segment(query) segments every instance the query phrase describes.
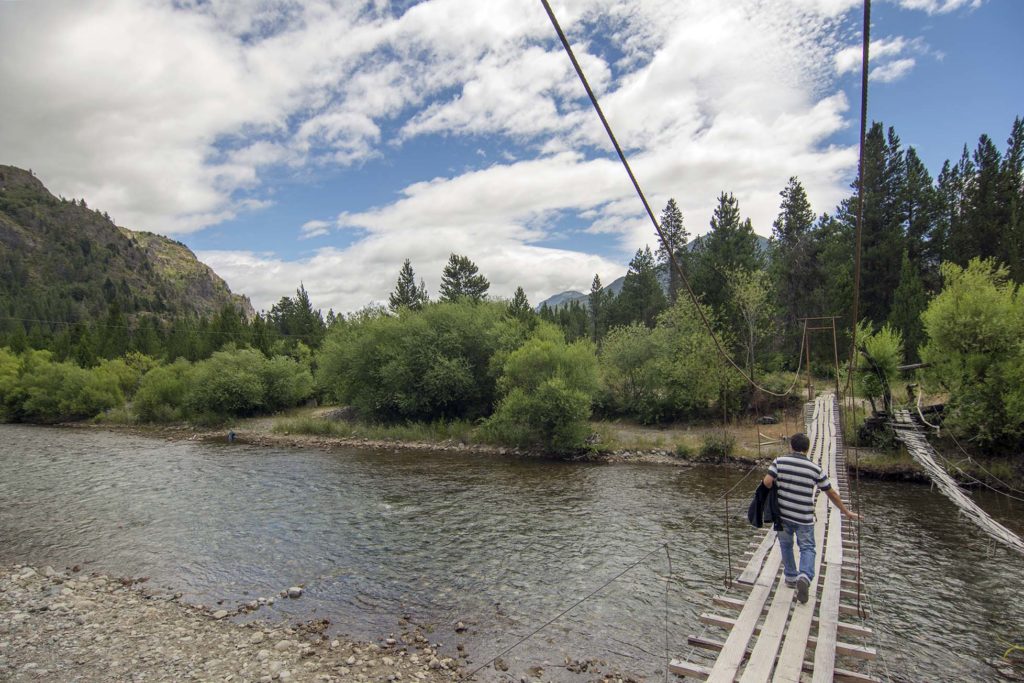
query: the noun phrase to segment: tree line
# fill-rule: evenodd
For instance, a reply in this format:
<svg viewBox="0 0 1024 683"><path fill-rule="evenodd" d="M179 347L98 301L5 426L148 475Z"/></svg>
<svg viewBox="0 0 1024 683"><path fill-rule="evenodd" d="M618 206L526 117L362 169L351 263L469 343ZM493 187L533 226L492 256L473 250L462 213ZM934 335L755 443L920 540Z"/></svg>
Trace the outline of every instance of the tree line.
<svg viewBox="0 0 1024 683"><path fill-rule="evenodd" d="M401 266L387 305L342 316L315 310L304 288L249 321L231 306L211 317L128 324L112 309L104 320L49 336L26 328L8 335L4 397L7 419L33 419L12 397L28 395L12 389L47 363L110 374L109 362L121 358L148 358L152 364L120 398L138 419L216 417L216 405L188 395L198 375L209 385L231 381L236 373L220 371L191 376L199 367L232 367L227 358L252 350L292 379L286 401L275 400L266 392L286 391L265 375L251 379L246 401L221 400L221 417L277 409L313 398L354 405L366 419L385 421L474 420L495 440L571 451L586 444L587 418L624 416L649 422L731 415L774 408L725 363L704 327L707 320L730 354L764 385L779 389L787 387L798 362L803 316L840 315L840 350L849 342L858 183L833 212L816 215L798 178L791 178L780 193L780 209L768 241L758 237L732 193L720 193L707 233L691 241L676 201L669 200L660 218L667 244L637 249L617 296L595 276L586 301L534 313L521 286L508 301L489 298L489 282L468 256L452 254L443 272L438 300L433 301L407 258ZM1024 425L1015 419L1013 381L1024 374L1024 362L1013 335L1024 317L1017 292L1024 270L1021 234L1024 205L1024 121L1015 119L1004 153L985 135L932 180L913 147L904 148L894 130L875 122L866 137L863 191L860 340L889 367L919 357L933 363L927 382L950 395L948 419L994 450L1018 445ZM811 360L818 375L833 372L832 343L812 346ZM167 390L146 389L169 410L149 410L137 397L145 382L158 382ZM986 404L970 389L978 378L1002 389ZM956 329L971 330L968 340L957 338ZM683 274L667 266L674 258Z"/></svg>

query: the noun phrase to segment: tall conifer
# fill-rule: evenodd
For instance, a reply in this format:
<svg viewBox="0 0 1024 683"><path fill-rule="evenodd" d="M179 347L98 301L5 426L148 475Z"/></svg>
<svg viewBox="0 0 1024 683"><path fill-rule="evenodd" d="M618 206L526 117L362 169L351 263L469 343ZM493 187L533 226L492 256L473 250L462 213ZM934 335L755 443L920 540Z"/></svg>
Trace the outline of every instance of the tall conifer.
<svg viewBox="0 0 1024 683"><path fill-rule="evenodd" d="M689 235L684 226L682 214L674 199L669 199L661 215L660 224L661 230L669 249L659 240L658 247L656 251L657 261L659 265L666 269L668 276L668 298L671 304L677 300L680 287L682 287L680 276L672 264L672 256L681 268L686 268L685 258L686 254L686 247Z"/></svg>

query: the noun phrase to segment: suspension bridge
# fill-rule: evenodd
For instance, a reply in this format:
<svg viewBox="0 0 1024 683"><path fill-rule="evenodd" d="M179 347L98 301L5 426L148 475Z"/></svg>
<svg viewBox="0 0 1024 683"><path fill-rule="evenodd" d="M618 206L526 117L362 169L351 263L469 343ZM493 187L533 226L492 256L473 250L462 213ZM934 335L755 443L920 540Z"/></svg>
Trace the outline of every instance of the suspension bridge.
<svg viewBox="0 0 1024 683"><path fill-rule="evenodd" d="M855 666L842 667L836 662L876 659L876 650L865 643L873 634L862 622L868 616L860 601L862 585L855 530L846 524L838 508L827 505L825 496L818 494L815 505L816 574L806 604L797 603L794 590L785 586L776 534L771 528L754 542L743 564L731 569L736 572L729 591L712 599L719 612L701 614L702 623L727 633L723 641L692 634L688 640L693 649L692 658L670 661L669 670L677 675L708 681L801 681L808 674L811 681L873 681L878 679L857 672ZM808 456L822 468L845 499L849 490L837 401L833 394L824 394L806 406L806 429L812 444Z"/></svg>

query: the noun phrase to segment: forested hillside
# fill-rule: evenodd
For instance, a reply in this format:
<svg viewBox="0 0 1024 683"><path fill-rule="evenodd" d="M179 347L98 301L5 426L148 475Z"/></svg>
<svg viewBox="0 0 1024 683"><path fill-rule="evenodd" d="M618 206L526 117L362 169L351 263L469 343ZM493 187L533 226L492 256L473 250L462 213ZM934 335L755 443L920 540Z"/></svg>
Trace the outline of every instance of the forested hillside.
<svg viewBox="0 0 1024 683"><path fill-rule="evenodd" d="M233 295L222 279L199 261L186 246L164 237L117 227L107 215L87 207L85 201L54 197L31 172L9 166L0 166L0 337L22 330L30 336L51 337L78 323L90 325L99 320L136 329L139 325L165 325L174 319L187 316L210 316L228 305L236 306L250 318L253 309L245 297Z"/></svg>

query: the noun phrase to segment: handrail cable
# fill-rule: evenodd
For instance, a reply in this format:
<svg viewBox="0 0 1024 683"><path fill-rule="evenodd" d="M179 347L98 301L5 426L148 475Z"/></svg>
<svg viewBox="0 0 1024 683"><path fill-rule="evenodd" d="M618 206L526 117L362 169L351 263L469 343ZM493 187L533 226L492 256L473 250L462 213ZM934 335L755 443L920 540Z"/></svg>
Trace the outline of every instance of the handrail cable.
<svg viewBox="0 0 1024 683"><path fill-rule="evenodd" d="M962 445L950 428L944 427L945 433L954 443L959 450L972 464L1001 485L1005 490L999 489L966 471L958 465L950 462L936 451L936 454L946 462L948 466L955 468L965 476L983 486L999 494L1018 501L1024 501L1024 498L1007 493L1007 491L1020 494L1024 494L1022 490L1016 488L992 472L974 458ZM924 392L919 390L916 397L916 408L919 418L923 424L936 430L937 434L941 435L940 426L931 424L924 418L921 408L922 397Z"/></svg>
<svg viewBox="0 0 1024 683"><path fill-rule="evenodd" d="M621 162L624 167L643 206L652 223L673 268L679 276L719 354L730 365L753 387L767 394L778 397L784 397L791 393L796 384L784 393L777 393L760 385L726 352L701 306L700 302L693 289L662 229L622 150L584 73L572 50L571 46L551 8L548 0L540 0L580 80L588 95Z"/></svg>
<svg viewBox="0 0 1024 683"><path fill-rule="evenodd" d="M579 599L567 608L502 651L484 663L480 665L461 678L464 680L471 679L474 675L494 662L558 620L595 595L636 567L643 563L649 558L663 549L670 558L668 544L664 542L597 587L585 596ZM671 575L665 580L670 581Z"/></svg>

